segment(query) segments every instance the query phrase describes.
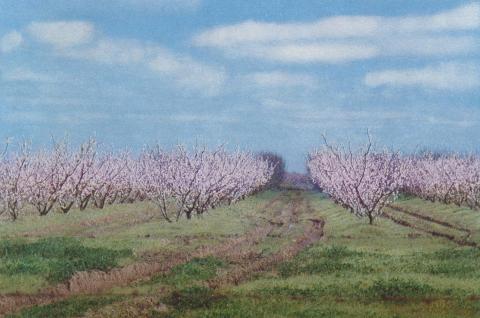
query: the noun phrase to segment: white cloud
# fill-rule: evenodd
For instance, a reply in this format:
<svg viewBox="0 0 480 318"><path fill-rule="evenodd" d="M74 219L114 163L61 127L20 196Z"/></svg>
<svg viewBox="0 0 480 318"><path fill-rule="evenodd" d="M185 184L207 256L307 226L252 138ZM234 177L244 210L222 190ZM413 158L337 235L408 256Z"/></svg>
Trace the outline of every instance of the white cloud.
<svg viewBox="0 0 480 318"><path fill-rule="evenodd" d="M316 78L308 74L292 73L277 71L271 72L259 72L250 74L245 76L244 78L246 82L251 83L258 86L265 87L314 87L318 84Z"/></svg>
<svg viewBox="0 0 480 318"><path fill-rule="evenodd" d="M368 73L364 79L364 83L368 86L374 87L383 86L420 86L425 88L459 90L471 89L480 86L480 69L477 65L469 63L461 63L452 62L448 63L442 63L438 65L433 65L422 68L398 69L386 70Z"/></svg>
<svg viewBox="0 0 480 318"><path fill-rule="evenodd" d="M31 36L38 41L43 43L50 44L58 48L66 48L88 43L93 39L94 31L94 27L91 23L83 21L52 21L48 22L34 22L30 23L27 29Z"/></svg>
<svg viewBox="0 0 480 318"><path fill-rule="evenodd" d="M209 96L218 95L226 80L226 74L224 70L198 61L188 56L173 53L159 45L140 41L119 39L101 38L86 45L70 47L56 50L56 54L69 58L94 61L94 62L112 65L139 66L144 67L166 78L179 87L201 92L204 95Z"/></svg>
<svg viewBox="0 0 480 318"><path fill-rule="evenodd" d="M343 38L355 36L369 36L374 34L378 28L379 23L378 18L372 17L355 17L339 16L325 19L312 23L288 23L284 24L249 21L228 26L217 27L210 30L205 31L194 37L194 43L200 46L224 47L238 44L255 43L281 42L303 40L313 40L321 38Z"/></svg>
<svg viewBox="0 0 480 318"><path fill-rule="evenodd" d="M2 73L2 80L7 81L18 81L39 82L53 82L56 80L52 76L45 74L35 72L26 68L14 68L16 69Z"/></svg>
<svg viewBox="0 0 480 318"><path fill-rule="evenodd" d="M60 52L61 55L78 59L84 59L107 64L135 64L144 62L150 52L151 55L155 48L151 48L138 42L130 40L101 39L89 46L85 46L80 48L72 48L66 49Z"/></svg>
<svg viewBox="0 0 480 318"><path fill-rule="evenodd" d="M472 36L430 36L408 37L393 37L383 39L378 45L383 55L396 56L394 55L415 56L436 56L459 55L474 52L479 49L479 43L478 39Z"/></svg>
<svg viewBox="0 0 480 318"><path fill-rule="evenodd" d="M291 63L334 63L372 58L381 55L447 55L468 53L478 48L477 39L471 36L449 36L448 32L457 31L468 32L480 28L480 3L474 2L469 4L435 14L422 16L383 17L379 16L335 16L308 23L271 23L248 21L237 24L216 27L197 34L193 39L195 46L219 48L229 57L247 57L260 58Z"/></svg>
<svg viewBox="0 0 480 318"><path fill-rule="evenodd" d="M230 55L254 57L266 60L290 63L338 63L371 58L379 55L379 51L376 47L368 45L347 44L335 43L314 43L310 44L292 44L265 46L238 48L229 51Z"/></svg>
<svg viewBox="0 0 480 318"><path fill-rule="evenodd" d="M480 28L480 4L477 2L473 2L454 9L427 16L417 16L397 18L384 18L384 25L388 31L403 32L433 31L456 30L466 30Z"/></svg>
<svg viewBox="0 0 480 318"><path fill-rule="evenodd" d="M0 38L0 52L5 53L11 52L21 45L23 41L23 37L22 34L17 31L11 31Z"/></svg>
<svg viewBox="0 0 480 318"><path fill-rule="evenodd" d="M148 63L149 67L154 71L173 78L177 85L186 88L197 90L208 96L218 95L226 80L226 75L225 71L196 61L189 57L185 56L178 56L164 50L164 51L158 53L156 57Z"/></svg>
<svg viewBox="0 0 480 318"><path fill-rule="evenodd" d="M329 38L365 37L383 34L387 32L401 33L410 32L424 32L450 30L470 30L480 27L480 4L475 2L454 9L427 16L384 17L374 16L338 16L324 19L310 23L268 23L252 21L226 26L217 27L201 33L194 38L194 42L200 46L224 47L242 43L277 42L282 41L315 40Z"/></svg>

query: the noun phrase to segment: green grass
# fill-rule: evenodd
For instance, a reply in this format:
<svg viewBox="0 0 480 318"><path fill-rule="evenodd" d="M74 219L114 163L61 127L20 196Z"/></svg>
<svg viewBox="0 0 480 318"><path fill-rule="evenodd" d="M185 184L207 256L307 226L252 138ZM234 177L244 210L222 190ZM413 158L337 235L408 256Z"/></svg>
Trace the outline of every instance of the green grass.
<svg viewBox="0 0 480 318"><path fill-rule="evenodd" d="M310 194L310 198L315 211L315 216L326 219L326 238L312 247L303 251L295 258L277 266L276 270L256 279L225 291L223 297L206 308L185 310L175 314L179 317L414 317L480 317L480 306L476 297L480 294L480 254L478 249L469 247L459 247L450 241L400 226L386 219L378 219L372 227L364 220L358 219L334 204L318 195ZM469 211L471 217L477 212Z"/></svg>
<svg viewBox="0 0 480 318"><path fill-rule="evenodd" d="M293 260L282 264L279 267L280 276L287 277L302 274L333 273L337 273L339 274L343 271L362 273L366 273L374 271L372 267L361 261L365 253L350 250L343 246L334 246L323 248L314 248L304 251Z"/></svg>
<svg viewBox="0 0 480 318"><path fill-rule="evenodd" d="M0 239L15 239L20 237L37 238L56 236L80 237L86 245L94 247L102 247L120 249L132 249L137 256L145 252L166 249L175 250L179 247L195 249L199 245L206 243L214 243L225 236L242 234L258 221L258 212L266 202L278 195L278 192L266 192L257 196L248 198L231 206L222 206L210 211L201 217L190 220L183 219L178 222L168 223L161 219L156 207L150 203L127 204L108 206L102 210L94 209L89 209L82 211L73 210L67 214L53 213L43 217L35 215L24 217L15 222L0 222ZM183 237L192 237L190 246L185 246Z"/></svg>
<svg viewBox="0 0 480 318"><path fill-rule="evenodd" d="M204 258L196 258L187 263L175 266L168 274L152 279L153 283L160 282L178 287L187 286L197 282L205 281L214 277L220 269L226 267L226 263L220 259L212 257L208 257Z"/></svg>
<svg viewBox="0 0 480 318"><path fill-rule="evenodd" d="M51 304L24 309L17 314L6 316L9 318L43 318L66 317L77 317L81 316L89 310L99 308L120 300L122 298L118 296L91 296L89 297L77 297Z"/></svg>
<svg viewBox="0 0 480 318"><path fill-rule="evenodd" d="M471 308L466 308L462 305L446 300L435 300L425 303L414 301L403 303L399 303L394 306L385 302L375 302L367 303L351 301L345 302L341 300L318 297L315 301L306 301L300 297L246 297L240 296L220 299L207 307L173 314L164 317L183 317L188 318L192 317L219 318L259 318L266 317L317 318L322 317L329 318L333 317L338 318L375 318L386 317L393 318L430 317L452 318L465 317L478 317L478 312Z"/></svg>
<svg viewBox="0 0 480 318"><path fill-rule="evenodd" d="M194 286L190 287L187 287L176 290L169 295L169 296L165 298L165 303L175 308L176 312L183 312L189 309L208 308L218 301L224 298L223 297L215 294L210 288L202 286Z"/></svg>
<svg viewBox="0 0 480 318"><path fill-rule="evenodd" d="M259 210L270 200L278 196L279 192L266 192L230 206L223 206L208 212L204 217L170 223L161 219L153 206L145 203L108 206L102 210L88 209L84 211L73 210L67 215L55 213L42 217L35 215L24 217L16 222L0 222L0 246L20 244L30 251L16 257L0 258L0 293L18 292L33 293L47 286L70 277L73 271L95 269L104 270L115 266L128 264L138 260L150 253L166 253L180 250L192 251L201 246L216 244L228 238L240 235L252 228L257 222L265 222L258 219ZM67 254L58 249L59 255L50 259L30 252L39 248L39 245L49 245L51 249L64 243ZM127 255L123 252L117 257L112 258L118 251L131 251Z"/></svg>
<svg viewBox="0 0 480 318"><path fill-rule="evenodd" d="M76 271L97 270L107 270L118 265L119 259L131 257L131 251L127 250L112 250L104 248L93 248L83 246L79 240L72 238L56 238L52 237L38 240L33 242L18 240L6 240L0 241L0 277L9 277L7 283L18 278L20 280L25 277L40 277L35 281L40 282L45 281L52 284L68 280ZM23 285L13 285L14 288L21 288ZM0 287L3 287L0 282Z"/></svg>
<svg viewBox="0 0 480 318"><path fill-rule="evenodd" d="M305 192L300 194L304 204L299 209L299 222L291 225L286 232L277 227L266 239L251 248L264 256L279 251L303 233L310 224L309 218L322 218L326 221L324 238L295 257L240 284L214 289L208 287L207 281L222 275L236 266L219 257L196 258L146 282L116 288L110 292L120 295L120 299L99 304L91 303L83 298L30 309L58 314L57 317L77 317L89 312L110 313L108 317L127 317L125 311L132 317L366 317L384 318L417 317L480 317L480 248L462 247L448 240L396 224L386 218L379 218L374 225L369 225L367 220L357 218L317 193ZM31 224L36 218L22 220L18 225L9 223L0 225L0 232L9 225L17 228L18 235L37 233L24 244L37 244L44 237L70 233L83 248L105 251L131 250L135 257L115 259L120 263L140 259L148 252L192 251L201 246L218 243L246 232L257 224L265 224L263 217L280 217L291 200L299 194L292 192L266 192L228 207L219 207L201 218L169 224L157 218L130 224L127 218L135 218L136 212L146 215L150 214L148 205L127 205L104 212L100 218L91 211L84 211L94 219L109 217L111 221L105 223L99 222L91 226L80 226L89 218L83 216L77 221L68 221L62 216L52 215L55 226L41 224L34 232ZM440 220L470 228L473 234L471 239L480 242L480 213L466 209L427 202L416 198L402 198L397 204ZM2 269L15 271L26 282L43 281L48 285L48 277L42 274L49 264L31 260L42 259L36 254L24 253L8 266L0 265ZM461 235L458 231L408 217L408 220L426 229ZM148 303L164 303L168 310L144 310ZM0 289L12 282L7 274L0 274ZM277 196L280 200L266 211L262 210L266 203ZM14 231L10 228L5 232L10 245ZM63 307L67 308L65 312L55 312ZM141 302L152 297L154 302ZM69 310L73 306L84 311ZM30 315L25 317L56 317ZM310 203L311 210L307 209L305 202Z"/></svg>
<svg viewBox="0 0 480 318"><path fill-rule="evenodd" d="M472 230L472 240L480 244L480 211L474 211L465 207L459 207L452 204L448 205L437 202L431 202L418 198L410 197L405 199L397 201L396 204L402 207L407 208L412 211L430 216L442 221L446 221L455 225L468 228Z"/></svg>

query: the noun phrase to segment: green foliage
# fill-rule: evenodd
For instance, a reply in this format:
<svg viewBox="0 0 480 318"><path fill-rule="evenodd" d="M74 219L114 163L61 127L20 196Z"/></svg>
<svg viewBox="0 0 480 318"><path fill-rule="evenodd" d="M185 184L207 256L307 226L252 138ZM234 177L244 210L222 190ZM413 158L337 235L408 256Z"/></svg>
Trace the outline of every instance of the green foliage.
<svg viewBox="0 0 480 318"><path fill-rule="evenodd" d="M67 280L76 272L96 269L105 271L118 265L118 259L133 255L130 250L112 250L104 248L93 248L83 246L79 240L71 238L47 238L32 242L4 240L0 242L0 273L9 275L28 274L44 275L49 282L59 282Z"/></svg>
<svg viewBox="0 0 480 318"><path fill-rule="evenodd" d="M22 310L17 314L6 316L9 318L47 318L60 317L64 318L71 317L78 317L86 313L89 309L93 309L102 307L122 299L118 296L91 296L89 297L78 297L46 305L27 308Z"/></svg>

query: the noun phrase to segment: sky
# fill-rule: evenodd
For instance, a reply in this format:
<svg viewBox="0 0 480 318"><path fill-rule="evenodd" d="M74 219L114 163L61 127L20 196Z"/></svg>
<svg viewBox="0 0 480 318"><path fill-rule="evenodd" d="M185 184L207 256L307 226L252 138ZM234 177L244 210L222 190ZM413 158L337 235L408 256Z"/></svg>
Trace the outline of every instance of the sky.
<svg viewBox="0 0 480 318"><path fill-rule="evenodd" d="M422 148L461 151L480 151L480 2L437 0L335 0L259 0L245 1L199 0L0 0L0 140L29 140L34 144L47 144L51 138L67 137L76 144L92 136L110 147L140 149L145 145L157 143L167 148L179 143L188 144L226 145L254 151L269 150L283 155L290 171L304 171L306 153L322 144L322 133L333 142L363 143L368 129L378 145L409 152Z"/></svg>

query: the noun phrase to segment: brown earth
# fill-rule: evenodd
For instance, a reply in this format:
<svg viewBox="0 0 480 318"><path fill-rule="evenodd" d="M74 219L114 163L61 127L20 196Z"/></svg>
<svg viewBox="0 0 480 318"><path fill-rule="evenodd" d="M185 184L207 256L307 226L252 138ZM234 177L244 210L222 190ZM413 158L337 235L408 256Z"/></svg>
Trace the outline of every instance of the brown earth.
<svg viewBox="0 0 480 318"><path fill-rule="evenodd" d="M154 259L148 262L143 261L132 264L106 272L98 271L78 272L67 282L56 286L47 288L35 294L25 294L17 293L0 295L0 316L19 310L25 307L53 303L76 295L87 294L94 294L104 292L116 286L124 286L135 282L147 280L156 274L166 273L176 266L187 262L194 258L200 258L208 256L215 256L219 257L230 254L240 246L249 246L256 244L267 236L273 230L275 226L271 224L257 226L252 230L239 237L229 239L219 245L213 246L206 246L199 249L192 253L179 252L167 255L162 254L162 260ZM282 200L282 194L272 199L263 207L262 211L266 211Z"/></svg>
<svg viewBox="0 0 480 318"><path fill-rule="evenodd" d="M461 246L466 246L477 247L477 243L472 241L467 241L471 234L471 230L446 222L442 221L426 215L415 212L410 211L404 208L400 208L396 206L391 205L389 207L397 212L406 214L415 218L432 223L444 226L453 229L467 233L467 237L459 238L451 234L442 232L435 230L425 229L415 225L394 215L390 213L385 212L381 215L397 224L414 229L418 231L426 233L436 237L440 237L444 238Z"/></svg>

